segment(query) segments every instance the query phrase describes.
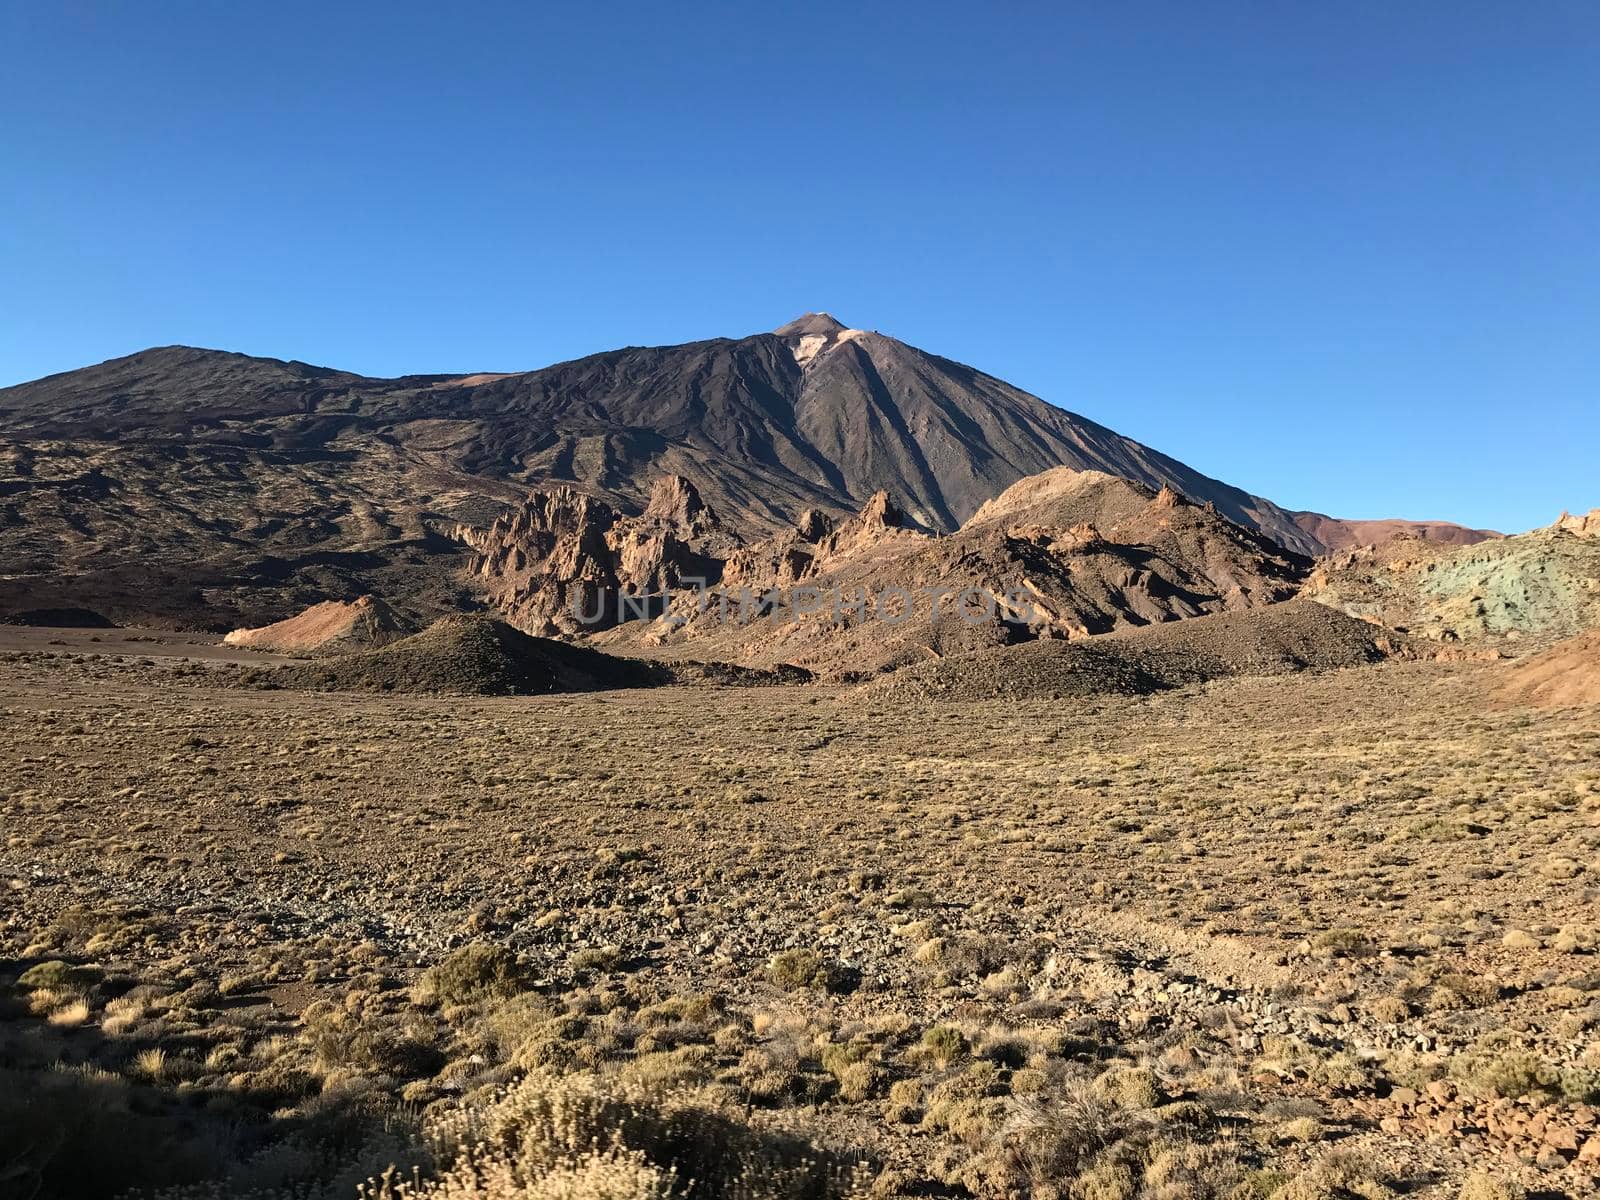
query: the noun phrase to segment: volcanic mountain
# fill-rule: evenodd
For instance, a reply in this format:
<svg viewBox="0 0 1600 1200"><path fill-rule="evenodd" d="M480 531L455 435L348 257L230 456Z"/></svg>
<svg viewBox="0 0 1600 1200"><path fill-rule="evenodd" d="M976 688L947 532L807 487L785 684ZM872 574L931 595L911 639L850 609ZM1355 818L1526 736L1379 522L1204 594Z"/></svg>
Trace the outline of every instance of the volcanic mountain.
<svg viewBox="0 0 1600 1200"><path fill-rule="evenodd" d="M45 606L89 608L113 617L226 627L273 622L320 601L377 593L410 620L431 617L467 602L457 570L467 559L457 528L484 529L535 486L562 482L628 513L642 510L654 480L666 474L690 478L730 532L747 539L790 527L807 509L849 514L881 489L897 499L911 525L950 532L1017 479L1059 466L1094 470L1176 492L1303 554L1323 550L1328 531L1310 532L1289 512L972 368L816 312L769 333L664 347L629 347L522 373L372 378L308 364L184 347L155 349L0 391L0 612Z"/></svg>

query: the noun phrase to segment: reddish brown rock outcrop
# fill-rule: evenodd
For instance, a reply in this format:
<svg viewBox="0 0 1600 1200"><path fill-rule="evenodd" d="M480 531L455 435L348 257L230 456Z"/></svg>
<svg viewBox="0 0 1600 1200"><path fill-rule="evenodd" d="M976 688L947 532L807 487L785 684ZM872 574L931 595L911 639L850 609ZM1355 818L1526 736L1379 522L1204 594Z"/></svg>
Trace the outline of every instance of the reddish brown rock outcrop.
<svg viewBox="0 0 1600 1200"><path fill-rule="evenodd" d="M514 512L496 521L486 532L461 531L476 552L468 570L483 582L492 602L514 625L541 636L608 629L626 618L659 613L665 592L721 579L723 561L735 544L688 480L673 475L657 481L646 509L637 516L624 516L603 501L566 486L534 493Z"/></svg>
<svg viewBox="0 0 1600 1200"><path fill-rule="evenodd" d="M1575 515L1564 511L1552 528L1584 537L1600 537L1600 508L1596 508L1585 514Z"/></svg>
<svg viewBox="0 0 1600 1200"><path fill-rule="evenodd" d="M938 537L914 527L887 493L877 493L859 513L832 527L820 518L734 553L711 595L679 595L660 620L625 624L606 636L612 644L644 646L755 664L791 662L827 672L874 671L949 653L1040 637L1074 639L1118 629L1276 603L1293 595L1311 563L1179 496L1106 475L1062 469L1024 480L984 507L957 533Z"/></svg>
<svg viewBox="0 0 1600 1200"><path fill-rule="evenodd" d="M1336 518L1313 512L1296 512L1290 514L1297 527L1320 544L1325 552L1336 552L1363 546L1379 546L1398 538L1416 539L1448 546L1467 546L1504 536L1496 531L1472 528L1449 522L1396 519L1357 520Z"/></svg>

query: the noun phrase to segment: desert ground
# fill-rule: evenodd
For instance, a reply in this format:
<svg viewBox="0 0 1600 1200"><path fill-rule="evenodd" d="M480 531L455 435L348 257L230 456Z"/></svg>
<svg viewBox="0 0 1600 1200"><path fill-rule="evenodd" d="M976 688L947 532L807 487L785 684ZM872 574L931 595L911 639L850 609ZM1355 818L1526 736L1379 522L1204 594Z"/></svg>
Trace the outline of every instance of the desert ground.
<svg viewBox="0 0 1600 1200"><path fill-rule="evenodd" d="M105 630L47 636L17 632L0 655L0 1194L321 1197L588 1196L1042 1196L1119 1198L1593 1195L1600 1166L1600 723L1594 706L1535 710L1493 700L1504 664L1396 660L1354 670L1196 685L1148 696L958 703L845 686L687 687L500 699L330 693L265 687L248 651Z"/></svg>

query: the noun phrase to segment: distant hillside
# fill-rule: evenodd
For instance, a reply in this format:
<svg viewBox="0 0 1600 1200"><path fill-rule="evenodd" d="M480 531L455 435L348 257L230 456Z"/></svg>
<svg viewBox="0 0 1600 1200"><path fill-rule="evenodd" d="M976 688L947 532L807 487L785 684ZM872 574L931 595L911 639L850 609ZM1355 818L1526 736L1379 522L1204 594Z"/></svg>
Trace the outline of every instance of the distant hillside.
<svg viewBox="0 0 1600 1200"><path fill-rule="evenodd" d="M1312 512L1292 512L1296 525L1328 551L1337 551L1365 545L1380 545L1399 537L1411 537L1447 545L1466 546L1505 536L1497 531L1474 529L1443 521L1415 521L1400 519L1366 520L1343 520Z"/></svg>

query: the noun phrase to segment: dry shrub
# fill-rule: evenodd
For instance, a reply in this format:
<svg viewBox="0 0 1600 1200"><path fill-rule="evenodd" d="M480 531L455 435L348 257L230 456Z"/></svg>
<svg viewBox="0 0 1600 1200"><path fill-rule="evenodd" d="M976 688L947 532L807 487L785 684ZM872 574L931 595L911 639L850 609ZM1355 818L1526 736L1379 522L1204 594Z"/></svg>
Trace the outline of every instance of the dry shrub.
<svg viewBox="0 0 1600 1200"><path fill-rule="evenodd" d="M115 1196L157 1197L161 1200L231 1200L246 1196L267 1200L346 1200L355 1195L358 1182L390 1163L427 1161L428 1155L405 1120L336 1098L304 1109L294 1120L252 1130L236 1110L223 1105L197 1111L192 1105L172 1104L175 1095L101 1071L61 1069L26 1074L0 1069L0 1196L22 1200L79 1200Z"/></svg>
<svg viewBox="0 0 1600 1200"><path fill-rule="evenodd" d="M1468 1093L1483 1098L1515 1098L1532 1095L1588 1103L1600 1096L1600 1075L1580 1067L1558 1065L1516 1041L1514 1036L1505 1030L1483 1036L1469 1051L1455 1057L1449 1064L1449 1075Z"/></svg>
<svg viewBox="0 0 1600 1200"><path fill-rule="evenodd" d="M1369 936L1363 930L1347 927L1339 927L1322 931L1310 939L1310 948L1312 952L1325 957L1352 957L1363 956L1373 953L1375 948Z"/></svg>
<svg viewBox="0 0 1600 1200"><path fill-rule="evenodd" d="M469 1152L437 1177L425 1180L416 1175L405 1181L392 1171L361 1190L362 1200L664 1200L672 1194L672 1178L650 1165L641 1154L613 1150L597 1151L551 1166L535 1178L527 1178L514 1157L502 1151Z"/></svg>
<svg viewBox="0 0 1600 1200"><path fill-rule="evenodd" d="M425 971L413 995L419 1003L430 1003L446 1007L491 998L506 999L526 989L526 975L515 954L505 947L484 943L476 943L457 950L443 962Z"/></svg>
<svg viewBox="0 0 1600 1200"><path fill-rule="evenodd" d="M617 969L623 960L621 947L612 945L597 947L589 947L575 951L569 960L570 968L576 972L594 972L605 973Z"/></svg>
<svg viewBox="0 0 1600 1200"><path fill-rule="evenodd" d="M221 1169L214 1148L187 1142L175 1124L136 1110L128 1083L104 1072L59 1070L46 1072L0 1071L0 1194L19 1197L113 1195L133 1183L166 1184L198 1179Z"/></svg>
<svg viewBox="0 0 1600 1200"><path fill-rule="evenodd" d="M1473 976L1457 973L1445 973L1437 979L1425 1002L1429 1011L1451 1011L1483 1007L1492 1003L1499 998L1501 990L1497 981L1481 976Z"/></svg>
<svg viewBox="0 0 1600 1200"><path fill-rule="evenodd" d="M1031 1099L1010 1101L1010 1117L952 1179L976 1195L1021 1195L1092 1200L1211 1200L1229 1195L1243 1176L1237 1159L1227 1148L1194 1141L1162 1128L1158 1122L1082 1088L1068 1090L1050 1101Z"/></svg>
<svg viewBox="0 0 1600 1200"><path fill-rule="evenodd" d="M642 1200L667 1194L758 1200L825 1200L852 1195L862 1186L854 1163L828 1157L795 1137L751 1129L722 1094L702 1089L652 1087L633 1080L535 1072L482 1106L443 1115L431 1130L437 1157L450 1165L432 1180L386 1180L366 1200L488 1200L567 1197L577 1200Z"/></svg>
<svg viewBox="0 0 1600 1200"><path fill-rule="evenodd" d="M1463 1181L1459 1193L1459 1200L1522 1200L1526 1193L1521 1184L1512 1179L1502 1178L1480 1171L1468 1175Z"/></svg>
<svg viewBox="0 0 1600 1200"><path fill-rule="evenodd" d="M664 1089L700 1083L708 1077L713 1065L709 1049L702 1046L686 1046L675 1050L650 1052L640 1055L622 1065L620 1075L630 1082L651 1088Z"/></svg>
<svg viewBox="0 0 1600 1200"><path fill-rule="evenodd" d="M487 1007L482 1020L483 1032L501 1058L508 1059L523 1045L543 1034L548 1024L556 1015L555 1005L538 993L523 993L503 1003Z"/></svg>
<svg viewBox="0 0 1600 1200"><path fill-rule="evenodd" d="M1053 1102L1015 1101L1015 1117L1002 1130L997 1144L986 1153L997 1156L1007 1175L1018 1176L1034 1184L1065 1180L1081 1173L1097 1155L1133 1130L1136 1124L1128 1119L1124 1111L1082 1091L1072 1091Z"/></svg>
<svg viewBox="0 0 1600 1200"><path fill-rule="evenodd" d="M1242 1172L1236 1157L1230 1148L1219 1145L1183 1141L1156 1144L1146 1153L1140 1196L1148 1200L1208 1200L1212 1198L1230 1196L1239 1183Z"/></svg>
<svg viewBox="0 0 1600 1200"><path fill-rule="evenodd" d="M403 1078L431 1076L445 1064L445 1057L435 1047L395 1030L368 1026L340 1011L316 1014L308 1023L305 1036L319 1066L326 1070L346 1067Z"/></svg>
<svg viewBox="0 0 1600 1200"><path fill-rule="evenodd" d="M913 953L913 959L923 965L938 968L950 976L960 977L991 972L1005 965L1011 948L999 939L975 935L935 936L921 943Z"/></svg>
<svg viewBox="0 0 1600 1200"><path fill-rule="evenodd" d="M853 1041L848 1043L829 1044L821 1049L820 1058L822 1066L837 1081L839 1097L848 1103L860 1102L878 1094L887 1079L887 1074L875 1056L875 1048L866 1041Z"/></svg>
<svg viewBox="0 0 1600 1200"><path fill-rule="evenodd" d="M776 986L789 990L816 988L832 993L851 991L859 980L856 973L848 967L825 959L813 950L799 948L782 952L772 958L767 967L767 976Z"/></svg>
<svg viewBox="0 0 1600 1200"><path fill-rule="evenodd" d="M1561 953L1573 954L1593 952L1600 940L1600 935L1594 927L1586 925L1566 925L1561 927L1551 944L1553 949Z"/></svg>
<svg viewBox="0 0 1600 1200"><path fill-rule="evenodd" d="M1096 1094L1124 1108L1141 1109L1151 1109L1160 1103L1161 1097L1154 1073L1147 1068L1139 1067L1110 1068L1100 1075L1091 1086Z"/></svg>
<svg viewBox="0 0 1600 1200"><path fill-rule="evenodd" d="M1314 1161L1272 1193L1273 1200L1337 1200L1349 1196L1377 1197L1387 1194L1387 1189L1355 1155L1344 1151L1333 1151Z"/></svg>
<svg viewBox="0 0 1600 1200"><path fill-rule="evenodd" d="M22 973L17 981L17 988L24 990L50 990L66 992L82 988L94 982L98 974L91 968L73 966L61 960L49 960L34 965Z"/></svg>
<svg viewBox="0 0 1600 1200"><path fill-rule="evenodd" d="M926 1030L920 1044L921 1053L940 1068L945 1067L970 1053L970 1042L960 1030L951 1025L936 1025Z"/></svg>

